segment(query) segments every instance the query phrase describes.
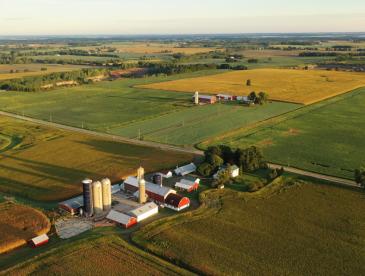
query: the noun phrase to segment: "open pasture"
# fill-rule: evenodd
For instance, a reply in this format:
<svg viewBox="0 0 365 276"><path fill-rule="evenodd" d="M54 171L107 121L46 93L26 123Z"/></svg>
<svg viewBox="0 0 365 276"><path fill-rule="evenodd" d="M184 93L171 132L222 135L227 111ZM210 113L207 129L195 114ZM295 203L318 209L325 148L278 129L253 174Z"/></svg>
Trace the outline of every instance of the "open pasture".
<svg viewBox="0 0 365 276"><path fill-rule="evenodd" d="M86 66L68 65L45 64L20 64L8 65L2 64L0 67L0 80L19 78L25 77L32 76L44 75L56 72L65 72L78 70ZM47 68L47 71L42 71L41 68ZM11 70L14 70L14 73L10 73ZM17 70L20 72L15 72Z"/></svg>
<svg viewBox="0 0 365 276"><path fill-rule="evenodd" d="M302 104L310 104L339 95L360 87L365 86L365 74L359 73L337 72L332 71L308 70L271 69L254 69L256 70L237 71L201 77L184 79L166 82L156 83L138 86L144 88L172 91L189 92L198 91L202 93L216 94L219 93L227 93L237 95L247 95L252 91L258 92L263 91L267 92L271 100L290 102ZM246 81L251 79L251 86L246 86Z"/></svg>
<svg viewBox="0 0 365 276"><path fill-rule="evenodd" d="M141 165L145 166L147 171L152 171L175 166L180 163L188 162L193 159L193 155L165 151L144 147L131 145L82 134L75 133L49 128L26 122L16 120L5 117L0 117L0 134L11 139L10 146L4 151L0 152L0 192L34 200L45 201L59 201L79 194L83 191L80 182L83 178L88 177L94 179L99 179L103 177L109 177L113 182L118 181L134 172L137 167Z"/></svg>
<svg viewBox="0 0 365 276"><path fill-rule="evenodd" d="M365 165L364 151L365 147L365 131L364 127L365 117L365 87L350 93L299 110L285 116L277 122L271 123L250 131L243 131L216 141L216 143L223 143L236 147L244 147L252 145L256 145L263 148L265 157L270 161L286 165L290 165L303 169L326 174L353 179L355 169Z"/></svg>
<svg viewBox="0 0 365 276"><path fill-rule="evenodd" d="M205 275L284 275L363 275L365 271L365 215L361 207L365 198L364 192L294 180L287 181L279 179L272 184L253 194L234 192L228 189L221 192L213 198L208 194L205 199L209 207L207 212L217 205L221 207L214 214L185 216L146 227L141 233L137 233L138 241L144 246L155 253L193 268Z"/></svg>
<svg viewBox="0 0 365 276"><path fill-rule="evenodd" d="M0 203L0 254L8 251L23 245L27 243L27 241L33 238L38 235L46 233L50 230L51 225L49 220L44 214L37 210L26 206L8 202Z"/></svg>

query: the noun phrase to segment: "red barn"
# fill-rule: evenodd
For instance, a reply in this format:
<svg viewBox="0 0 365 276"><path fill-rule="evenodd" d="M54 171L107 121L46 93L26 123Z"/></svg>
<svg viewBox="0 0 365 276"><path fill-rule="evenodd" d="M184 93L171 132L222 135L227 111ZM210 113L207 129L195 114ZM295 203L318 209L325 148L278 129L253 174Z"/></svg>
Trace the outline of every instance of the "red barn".
<svg viewBox="0 0 365 276"><path fill-rule="evenodd" d="M50 238L46 235L48 234L44 234L39 236L38 236L30 240L30 242L31 246L36 247L38 247L47 243L48 243L49 239Z"/></svg>
<svg viewBox="0 0 365 276"><path fill-rule="evenodd" d="M107 216L106 218L111 221L115 222L122 226L123 228L127 229L131 227L136 224L137 224L137 218L121 213L113 210L111 210Z"/></svg>
<svg viewBox="0 0 365 276"><path fill-rule="evenodd" d="M190 199L177 194L169 194L166 199L165 202L165 207L172 209L176 211L180 211L190 206Z"/></svg>
<svg viewBox="0 0 365 276"><path fill-rule="evenodd" d="M192 192L198 190L200 181L200 179L196 179L195 181L191 181L186 179L183 179L181 180L175 184L175 188L189 192Z"/></svg>
<svg viewBox="0 0 365 276"><path fill-rule="evenodd" d="M148 198L152 200L160 203L164 203L167 196L172 193L176 193L176 191L167 187L162 186L148 182L146 182L146 193L148 196ZM134 194L136 194L139 190L138 179L135 177L129 177L123 182L124 187L124 191Z"/></svg>
<svg viewBox="0 0 365 276"><path fill-rule="evenodd" d="M201 95L197 96L199 97L199 103L208 104L215 104L217 101L217 97L213 95ZM193 100L195 101L195 96L193 96Z"/></svg>

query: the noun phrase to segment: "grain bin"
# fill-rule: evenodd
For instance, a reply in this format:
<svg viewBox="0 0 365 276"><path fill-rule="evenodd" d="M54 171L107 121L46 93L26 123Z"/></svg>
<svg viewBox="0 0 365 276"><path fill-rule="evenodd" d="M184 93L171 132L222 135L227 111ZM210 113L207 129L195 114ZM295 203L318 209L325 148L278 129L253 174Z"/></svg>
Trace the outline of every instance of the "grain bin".
<svg viewBox="0 0 365 276"><path fill-rule="evenodd" d="M92 216L93 214L93 197L92 184L92 180L88 179L86 179L82 181L83 189L83 198L84 208L84 212L86 216Z"/></svg>
<svg viewBox="0 0 365 276"><path fill-rule="evenodd" d="M138 183L139 187L139 203L142 204L146 203L147 199L146 198L146 183L144 179L140 179Z"/></svg>
<svg viewBox="0 0 365 276"><path fill-rule="evenodd" d="M100 181L97 181L92 184L93 196L94 214L98 215L98 214L102 213L103 209L102 192L102 185Z"/></svg>
<svg viewBox="0 0 365 276"><path fill-rule="evenodd" d="M103 210L105 211L109 211L111 208L111 200L112 202L111 195L111 183L110 179L106 178L101 181L102 187L102 192Z"/></svg>

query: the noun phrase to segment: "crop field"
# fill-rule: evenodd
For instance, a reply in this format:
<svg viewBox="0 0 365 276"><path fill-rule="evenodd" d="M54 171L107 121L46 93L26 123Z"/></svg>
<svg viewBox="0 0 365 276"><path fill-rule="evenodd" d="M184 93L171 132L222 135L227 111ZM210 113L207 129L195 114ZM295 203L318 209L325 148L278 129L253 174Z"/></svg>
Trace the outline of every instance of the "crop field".
<svg viewBox="0 0 365 276"><path fill-rule="evenodd" d="M5 271L6 275L106 275L191 275L187 271L164 261L131 246L121 239L118 232L115 230L110 229L101 231L104 236L98 236L94 233L89 234L85 237L70 243L60 245L51 250L12 267Z"/></svg>
<svg viewBox="0 0 365 276"><path fill-rule="evenodd" d="M51 226L50 222L46 216L39 211L35 209L26 206L8 202L3 202L5 203L0 203L0 254L8 251L23 245L27 243L27 241L37 236L48 232Z"/></svg>
<svg viewBox="0 0 365 276"><path fill-rule="evenodd" d="M126 126L112 129L111 133L131 138L136 138L141 137L145 140L177 145L190 145L198 143L226 132L251 125L255 123L293 110L299 107L299 105L279 102L273 102L264 106L250 107L251 108L236 104L224 104L208 105L188 108L157 117L130 124Z"/></svg>
<svg viewBox="0 0 365 276"><path fill-rule="evenodd" d="M236 71L215 75L157 83L138 86L143 88L185 92L193 92L197 91L210 94L227 93L238 95L247 95L252 91L258 92L263 91L267 92L271 100L273 100L297 103L302 104L310 104L332 97L342 94L357 88L365 86L365 75L361 73L355 73L313 70L268 69L254 69L256 70ZM251 86L246 86L246 81L251 80Z"/></svg>
<svg viewBox="0 0 365 276"><path fill-rule="evenodd" d="M150 250L180 264L184 264L197 270L199 274L218 275L234 275L238 274L253 275L365 275L365 215L361 207L365 198L363 191L351 190L306 182L302 180L285 180L279 179L272 184L253 194L235 192L227 189L208 201L209 210L216 206L217 200L221 202L217 211L203 217L188 216L184 219L166 222L148 226L138 234L139 238L135 239Z"/></svg>
<svg viewBox="0 0 365 276"><path fill-rule="evenodd" d="M245 147L251 145L256 145L263 148L265 157L270 161L286 165L294 166L299 168L331 175L353 179L355 169L365 165L364 151L365 145L365 131L364 127L365 115L364 111L365 107L365 89L362 88L348 94L340 96L290 114L281 121L272 123L251 131L238 133L216 141L218 143L224 143L236 147Z"/></svg>
<svg viewBox="0 0 365 276"><path fill-rule="evenodd" d="M113 181L118 181L134 172L141 163L149 171L159 170L168 167L173 167L180 163L188 162L193 159L193 155L161 151L161 150L131 145L82 134L54 129L4 117L0 117L0 134L10 140L7 147L0 152L0 192L40 201L56 201L66 199L81 193L82 189L80 182L83 178L88 177L93 179L108 177Z"/></svg>
<svg viewBox="0 0 365 276"><path fill-rule="evenodd" d="M0 65L0 80L19 78L30 76L35 76L48 74L56 72L64 72L78 70L86 66L69 65L65 65L43 64L16 64L14 65ZM11 70L18 70L19 72L14 73L10 73ZM41 71L41 68L47 68L47 71Z"/></svg>

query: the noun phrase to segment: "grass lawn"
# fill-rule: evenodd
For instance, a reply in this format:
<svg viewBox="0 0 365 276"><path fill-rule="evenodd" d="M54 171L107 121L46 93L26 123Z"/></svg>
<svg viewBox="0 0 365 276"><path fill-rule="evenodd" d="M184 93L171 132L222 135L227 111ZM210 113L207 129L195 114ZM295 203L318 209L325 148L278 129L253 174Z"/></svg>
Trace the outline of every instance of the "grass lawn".
<svg viewBox="0 0 365 276"><path fill-rule="evenodd" d="M350 93L294 112L281 120L247 132L241 132L215 142L218 143L224 143L236 147L245 147L253 144L263 148L265 157L271 161L285 165L289 165L308 170L336 176L354 179L354 169L365 166L364 147L365 149L365 131L364 127L365 117L365 88Z"/></svg>
<svg viewBox="0 0 365 276"><path fill-rule="evenodd" d="M216 207L216 211L205 216L192 215L166 222L148 226L135 236L135 240L150 250L171 260L195 269L202 274L217 275L233 275L237 274L252 275L365 275L365 215L361 207L365 198L364 192L293 180L286 182L279 179L272 184L253 194L235 192L231 190L221 191L213 191L205 196L209 206L206 212Z"/></svg>
<svg viewBox="0 0 365 276"><path fill-rule="evenodd" d="M17 247L21 246L27 243L27 241L39 235L46 233L50 230L51 225L49 219L43 214L39 211L35 209L22 205L6 202L0 204L0 254L13 249Z"/></svg>
<svg viewBox="0 0 365 276"><path fill-rule="evenodd" d="M257 69L253 70L235 71L221 74L194 78L189 78L178 80L144 85L138 86L146 88L172 91L189 92L199 91L203 93L215 94L220 93L228 93L238 95L247 95L253 91L259 92L262 91L268 93L270 99L274 100L304 104L311 104L334 96L339 95L357 88L365 86L365 75L361 73L337 72L332 71L312 70L271 69ZM246 86L246 80L251 80L251 86Z"/></svg>
<svg viewBox="0 0 365 276"><path fill-rule="evenodd" d="M86 233L67 241L59 241L49 245L47 250L37 249L32 251L38 251L37 255L31 252L24 256L13 256L6 262L17 260L14 265L7 266L6 275L27 275L31 274L40 275L117 275L125 274L132 275L190 275L189 272L155 257L126 243L120 236L120 231L116 228L100 228ZM1 266L1 257L0 259L0 268Z"/></svg>
<svg viewBox="0 0 365 276"><path fill-rule="evenodd" d="M11 146L0 152L0 192L33 200L46 201L53 201L65 199L81 193L82 189L80 181L87 176L93 179L108 177L113 181L118 181L134 172L139 165L145 166L147 171L153 171L176 166L181 163L189 162L193 159L193 155L163 151L156 149L131 145L81 134L49 128L26 122L16 120L5 117L0 117L0 134L11 139Z"/></svg>

